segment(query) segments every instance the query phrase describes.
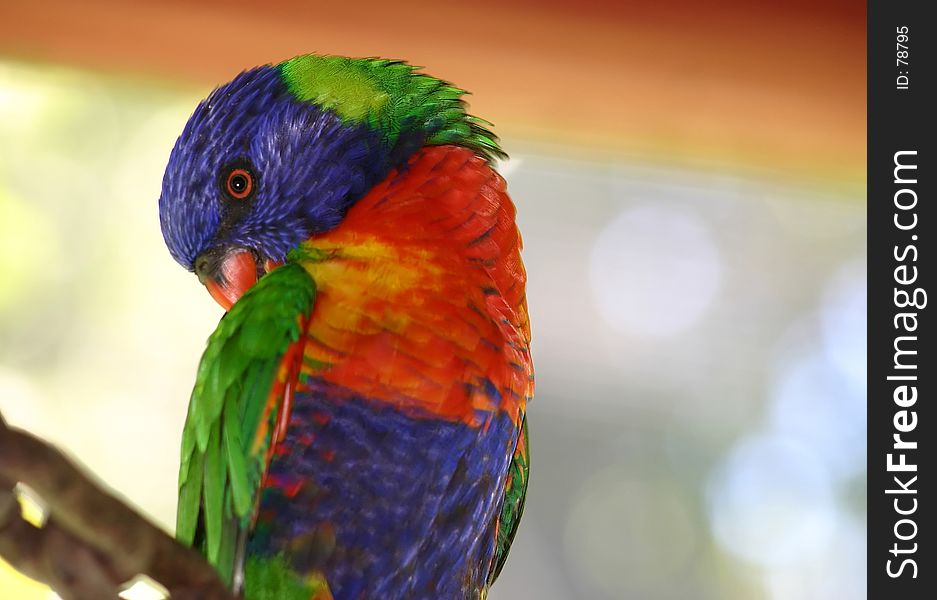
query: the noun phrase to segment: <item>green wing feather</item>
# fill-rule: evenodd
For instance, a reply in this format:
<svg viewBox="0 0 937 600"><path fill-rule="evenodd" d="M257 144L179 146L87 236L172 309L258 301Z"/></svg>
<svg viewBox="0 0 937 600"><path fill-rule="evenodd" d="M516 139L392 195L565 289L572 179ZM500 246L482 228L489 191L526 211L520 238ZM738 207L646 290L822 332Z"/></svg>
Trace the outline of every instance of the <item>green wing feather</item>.
<svg viewBox="0 0 937 600"><path fill-rule="evenodd" d="M212 335L200 362L183 433L176 534L180 541L189 545L199 541L205 555L229 584L233 575L239 532L249 525L266 464L267 452L279 406L264 413L280 363L289 346L301 337L300 323L308 321L315 299L315 284L305 269L296 263L288 263L262 277L225 315ZM266 426L266 438L255 448L255 437L262 426ZM262 423L265 413L268 423Z"/></svg>
<svg viewBox="0 0 937 600"><path fill-rule="evenodd" d="M523 421L515 453L509 468L502 506L497 524L495 556L488 580L489 585L494 582L502 570L523 514L527 488L529 471L529 451L527 422L525 414Z"/></svg>

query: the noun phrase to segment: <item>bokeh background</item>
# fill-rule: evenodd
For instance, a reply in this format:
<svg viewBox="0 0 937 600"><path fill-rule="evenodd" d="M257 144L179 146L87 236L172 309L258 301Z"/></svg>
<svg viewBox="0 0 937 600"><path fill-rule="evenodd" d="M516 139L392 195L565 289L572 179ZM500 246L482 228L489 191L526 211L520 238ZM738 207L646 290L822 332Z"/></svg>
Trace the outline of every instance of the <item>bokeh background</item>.
<svg viewBox="0 0 937 600"><path fill-rule="evenodd" d="M197 100L244 68L310 51L405 58L472 91L472 111L494 123L512 159L504 165L525 241L538 394L530 409L532 471L527 512L506 569L489 598L850 600L865 597L865 2L605 2L546 0L477 0L467 5L417 0L338 2L160 1L141 3L0 0L0 409L10 421L55 441L168 529L173 522L179 436L198 357L221 312L196 280L170 260L159 233L156 200L168 152ZM0 599L50 599L51 593L0 566Z"/></svg>

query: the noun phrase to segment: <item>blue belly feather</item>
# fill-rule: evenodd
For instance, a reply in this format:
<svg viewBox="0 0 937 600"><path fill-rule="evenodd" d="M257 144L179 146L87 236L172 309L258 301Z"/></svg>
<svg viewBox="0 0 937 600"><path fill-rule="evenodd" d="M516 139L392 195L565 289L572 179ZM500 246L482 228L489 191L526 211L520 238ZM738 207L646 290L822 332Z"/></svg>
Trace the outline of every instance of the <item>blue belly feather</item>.
<svg viewBox="0 0 937 600"><path fill-rule="evenodd" d="M327 579L335 600L379 599L477 599L486 582L494 548L494 521L501 504L506 474L517 437L517 428L506 414L493 415L489 423L481 427L446 421L430 415L405 413L389 405L362 398L313 378L295 397L287 434L270 465L255 530L248 542L248 557L284 557L292 570L301 575L319 573Z"/></svg>

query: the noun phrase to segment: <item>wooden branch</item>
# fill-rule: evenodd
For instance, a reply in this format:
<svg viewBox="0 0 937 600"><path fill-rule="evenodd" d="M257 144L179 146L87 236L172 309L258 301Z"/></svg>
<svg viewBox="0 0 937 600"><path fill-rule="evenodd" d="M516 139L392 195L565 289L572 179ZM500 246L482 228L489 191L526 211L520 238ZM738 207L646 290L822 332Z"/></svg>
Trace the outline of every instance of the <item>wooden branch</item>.
<svg viewBox="0 0 937 600"><path fill-rule="evenodd" d="M115 600L123 584L143 573L165 587L173 600L233 600L234 596L225 588L216 572L199 553L178 543L161 529L92 480L60 452L31 434L9 427L0 414L0 557L28 576L48 585L65 600ZM37 528L22 519L14 490L17 483L25 484L41 498L47 508L49 517L43 527Z"/></svg>

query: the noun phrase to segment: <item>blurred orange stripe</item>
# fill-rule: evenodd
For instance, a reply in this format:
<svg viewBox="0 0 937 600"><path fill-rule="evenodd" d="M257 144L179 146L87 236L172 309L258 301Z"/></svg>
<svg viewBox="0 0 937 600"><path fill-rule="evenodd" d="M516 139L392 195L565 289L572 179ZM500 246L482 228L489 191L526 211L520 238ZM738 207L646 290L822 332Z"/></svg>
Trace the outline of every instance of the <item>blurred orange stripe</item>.
<svg viewBox="0 0 937 600"><path fill-rule="evenodd" d="M290 0L269 7L245 0L190 3L168 0L129 5L108 0L39 0L0 7L0 52L14 57L71 63L96 69L142 72L207 86L222 82L243 68L311 51L404 58L473 91L473 112L494 122L503 137L520 136L556 142L572 153L596 152L733 168L741 165L782 176L792 175L855 185L864 184L865 140L865 46L864 9L837 1L818 8L800 0L771 7L751 7L744 2L620 4L599 2L578 10L551 0L548 11L527 0L496 3L490 0L464 5L417 0L314 3Z"/></svg>

